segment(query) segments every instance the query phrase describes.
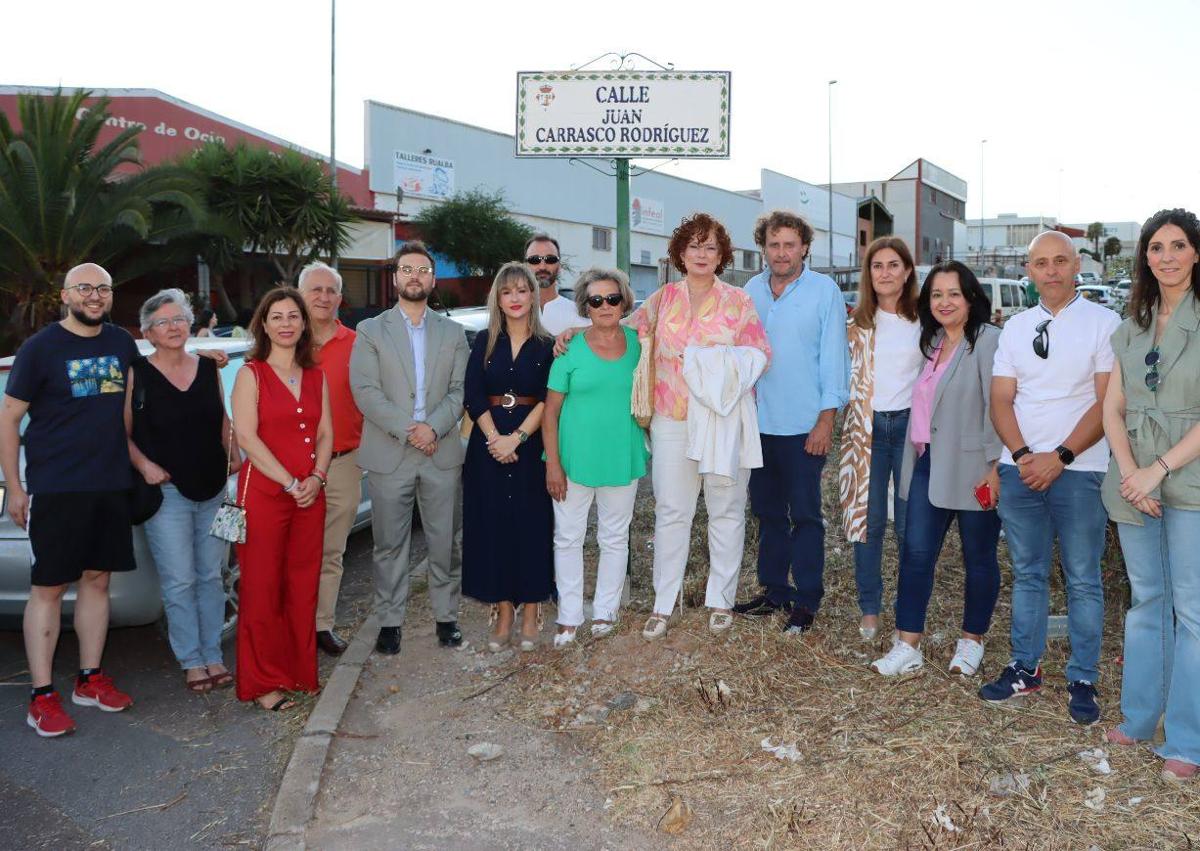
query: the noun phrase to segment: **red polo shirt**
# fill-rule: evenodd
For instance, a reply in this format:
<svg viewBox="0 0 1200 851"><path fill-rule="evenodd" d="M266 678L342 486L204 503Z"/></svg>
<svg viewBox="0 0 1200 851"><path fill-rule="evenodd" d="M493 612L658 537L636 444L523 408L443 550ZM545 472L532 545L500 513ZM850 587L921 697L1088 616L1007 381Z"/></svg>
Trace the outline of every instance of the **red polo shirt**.
<svg viewBox="0 0 1200 851"><path fill-rule="evenodd" d="M363 418L354 401L349 380L349 362L356 333L337 320L335 334L322 346L316 348L316 358L319 366L325 375L328 386L334 434L333 449L335 453L355 449L360 445Z"/></svg>

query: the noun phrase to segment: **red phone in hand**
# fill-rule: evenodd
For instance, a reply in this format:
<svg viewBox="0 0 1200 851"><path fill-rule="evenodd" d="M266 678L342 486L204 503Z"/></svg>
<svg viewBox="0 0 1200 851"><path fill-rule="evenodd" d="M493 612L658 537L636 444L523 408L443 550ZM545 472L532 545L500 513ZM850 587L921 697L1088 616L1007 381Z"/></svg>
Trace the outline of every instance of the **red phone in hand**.
<svg viewBox="0 0 1200 851"><path fill-rule="evenodd" d="M975 497L983 510L990 510L993 506L993 495L989 484L985 482L975 489L974 492Z"/></svg>

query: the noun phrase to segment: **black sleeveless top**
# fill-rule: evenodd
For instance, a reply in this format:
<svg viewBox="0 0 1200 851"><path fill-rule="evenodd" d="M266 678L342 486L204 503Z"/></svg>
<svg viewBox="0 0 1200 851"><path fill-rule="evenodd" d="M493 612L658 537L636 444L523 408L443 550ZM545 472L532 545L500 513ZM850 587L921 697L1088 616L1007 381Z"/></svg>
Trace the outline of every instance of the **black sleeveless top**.
<svg viewBox="0 0 1200 851"><path fill-rule="evenodd" d="M147 360L141 357L133 363L135 377L132 401L134 442L144 455L167 471L173 484L183 496L194 501L207 501L222 492L227 480L226 436L222 432L224 404L217 378L217 366L211 358L200 357L195 378L186 391L181 391Z"/></svg>

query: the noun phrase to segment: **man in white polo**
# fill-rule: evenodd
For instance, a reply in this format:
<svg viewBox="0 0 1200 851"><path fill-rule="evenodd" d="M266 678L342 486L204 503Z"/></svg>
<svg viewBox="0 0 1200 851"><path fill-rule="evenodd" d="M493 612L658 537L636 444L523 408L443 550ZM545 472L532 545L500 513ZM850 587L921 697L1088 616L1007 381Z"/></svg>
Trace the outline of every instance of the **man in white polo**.
<svg viewBox="0 0 1200 851"><path fill-rule="evenodd" d="M1103 597L1100 569L1107 519L1099 487L1108 465L1108 446L1103 437L1101 406L1114 359L1109 339L1121 321L1116 313L1078 295L1073 287L1080 260L1069 238L1057 230L1040 233L1029 246L1027 270L1039 293L1039 304L1006 320L994 361L991 391L991 419L1004 445L999 467L1001 484L998 508L1013 564L1011 661L997 679L979 690L982 699L997 703L1041 689L1041 658L1045 649L1049 601L1048 589L1054 540L1058 539L1066 584L1071 655L1066 668L1070 718L1086 725L1099 719L1096 688L1103 622Z"/></svg>

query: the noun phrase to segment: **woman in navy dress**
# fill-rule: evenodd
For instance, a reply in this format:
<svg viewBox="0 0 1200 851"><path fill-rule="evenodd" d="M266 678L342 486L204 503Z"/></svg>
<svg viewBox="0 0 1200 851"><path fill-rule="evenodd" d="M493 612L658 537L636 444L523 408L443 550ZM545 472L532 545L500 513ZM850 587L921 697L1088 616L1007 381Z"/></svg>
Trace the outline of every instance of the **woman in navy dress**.
<svg viewBox="0 0 1200 851"><path fill-rule="evenodd" d="M497 652L509 645L517 605L522 607L520 649L535 650L539 631L539 605L553 594L553 510L545 485L541 422L554 342L541 325L537 281L527 266L513 261L500 268L488 296L489 328L475 338L465 378L465 406L474 423L466 453L463 477L463 594L495 607L495 630L489 637L489 648Z"/></svg>

